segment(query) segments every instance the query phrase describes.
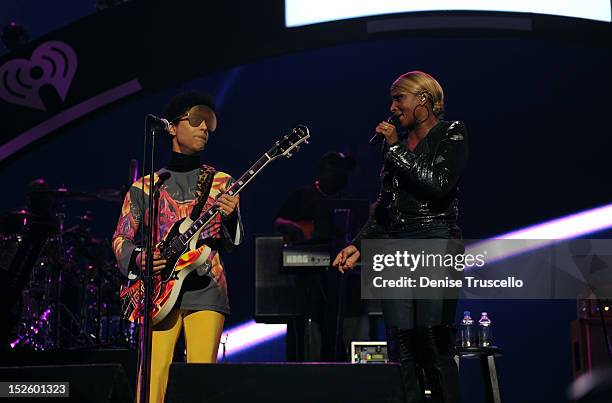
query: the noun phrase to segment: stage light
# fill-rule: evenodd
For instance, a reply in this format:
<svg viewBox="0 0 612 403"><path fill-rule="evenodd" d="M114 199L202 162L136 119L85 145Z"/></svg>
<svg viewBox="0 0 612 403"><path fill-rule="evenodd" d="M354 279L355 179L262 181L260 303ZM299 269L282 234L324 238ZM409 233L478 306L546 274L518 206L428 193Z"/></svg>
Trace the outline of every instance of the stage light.
<svg viewBox="0 0 612 403"><path fill-rule="evenodd" d="M585 235L601 231L606 229L612 227L612 204L577 213L564 217L535 225L498 236L494 239L547 239L560 240L576 238Z"/></svg>
<svg viewBox="0 0 612 403"><path fill-rule="evenodd" d="M370 1L336 0L332 2L325 0L285 0L285 23L287 27L293 27L355 18L416 12L449 11L512 12L572 17L607 22L611 22L611 6L609 0L591 0L587 1L573 0L558 1L548 0L533 1L527 0L486 1L480 0L464 0L460 2L453 0L386 0Z"/></svg>
<svg viewBox="0 0 612 403"><path fill-rule="evenodd" d="M218 359L223 359L223 351L225 348L225 356L229 357L238 353L286 334L286 325L282 324L263 324L250 321L245 323L224 331L221 338L222 343L219 347L218 355Z"/></svg>

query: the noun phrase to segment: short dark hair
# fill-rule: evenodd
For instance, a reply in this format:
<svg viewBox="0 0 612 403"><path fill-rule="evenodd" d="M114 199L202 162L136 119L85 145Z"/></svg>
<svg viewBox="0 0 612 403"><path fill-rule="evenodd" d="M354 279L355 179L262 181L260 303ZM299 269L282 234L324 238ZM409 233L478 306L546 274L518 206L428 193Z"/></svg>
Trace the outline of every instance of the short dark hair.
<svg viewBox="0 0 612 403"><path fill-rule="evenodd" d="M193 91L188 91L175 95L168 103L163 112L163 117L172 123L182 116L192 107L196 105L204 105L210 108L216 116L216 105L213 96L205 92ZM167 136L169 148L172 149L172 135L168 134Z"/></svg>
<svg viewBox="0 0 612 403"><path fill-rule="evenodd" d="M196 105L203 105L207 106L216 114L216 105L213 96L207 93L195 91L188 91L175 96L169 101L164 110L163 117L172 122L179 118L184 114L192 107Z"/></svg>

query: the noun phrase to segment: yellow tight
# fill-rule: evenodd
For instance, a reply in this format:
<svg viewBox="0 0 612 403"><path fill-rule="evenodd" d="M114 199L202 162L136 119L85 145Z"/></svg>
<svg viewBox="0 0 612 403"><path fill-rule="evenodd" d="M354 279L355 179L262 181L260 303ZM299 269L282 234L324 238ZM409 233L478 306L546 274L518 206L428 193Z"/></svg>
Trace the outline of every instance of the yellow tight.
<svg viewBox="0 0 612 403"><path fill-rule="evenodd" d="M173 309L165 319L153 328L152 341L150 403L163 403L168 381L169 368L172 361L175 346L182 328L184 327L185 341L188 363L216 363L219 344L224 322L223 314L213 311L197 311L179 310Z"/></svg>

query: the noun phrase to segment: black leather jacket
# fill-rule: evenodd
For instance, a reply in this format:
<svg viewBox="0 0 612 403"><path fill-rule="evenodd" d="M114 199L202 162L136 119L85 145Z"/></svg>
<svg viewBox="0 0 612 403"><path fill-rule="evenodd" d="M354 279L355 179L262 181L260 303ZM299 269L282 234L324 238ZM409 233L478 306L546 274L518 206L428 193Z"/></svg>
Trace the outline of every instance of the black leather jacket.
<svg viewBox="0 0 612 403"><path fill-rule="evenodd" d="M467 162L468 152L466 131L463 123L459 121L439 121L418 144L413 152L408 149L404 140L390 146L386 145L382 148L384 161L381 173L381 189L374 212L352 243L358 247L362 238L374 238L396 234L414 233L426 236L428 230L436 231L441 228L458 229L456 225L458 214L458 184Z"/></svg>

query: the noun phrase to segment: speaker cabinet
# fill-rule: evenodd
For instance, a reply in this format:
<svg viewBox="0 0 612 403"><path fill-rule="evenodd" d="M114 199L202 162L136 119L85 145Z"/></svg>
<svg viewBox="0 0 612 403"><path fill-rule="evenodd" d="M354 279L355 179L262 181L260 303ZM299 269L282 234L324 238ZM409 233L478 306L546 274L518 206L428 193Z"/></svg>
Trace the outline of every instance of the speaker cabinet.
<svg viewBox="0 0 612 403"><path fill-rule="evenodd" d="M285 323L289 317L301 314L299 299L299 294L296 287L296 275L283 270L282 262L283 239L279 236L256 236L255 242L255 321L266 323Z"/></svg>

